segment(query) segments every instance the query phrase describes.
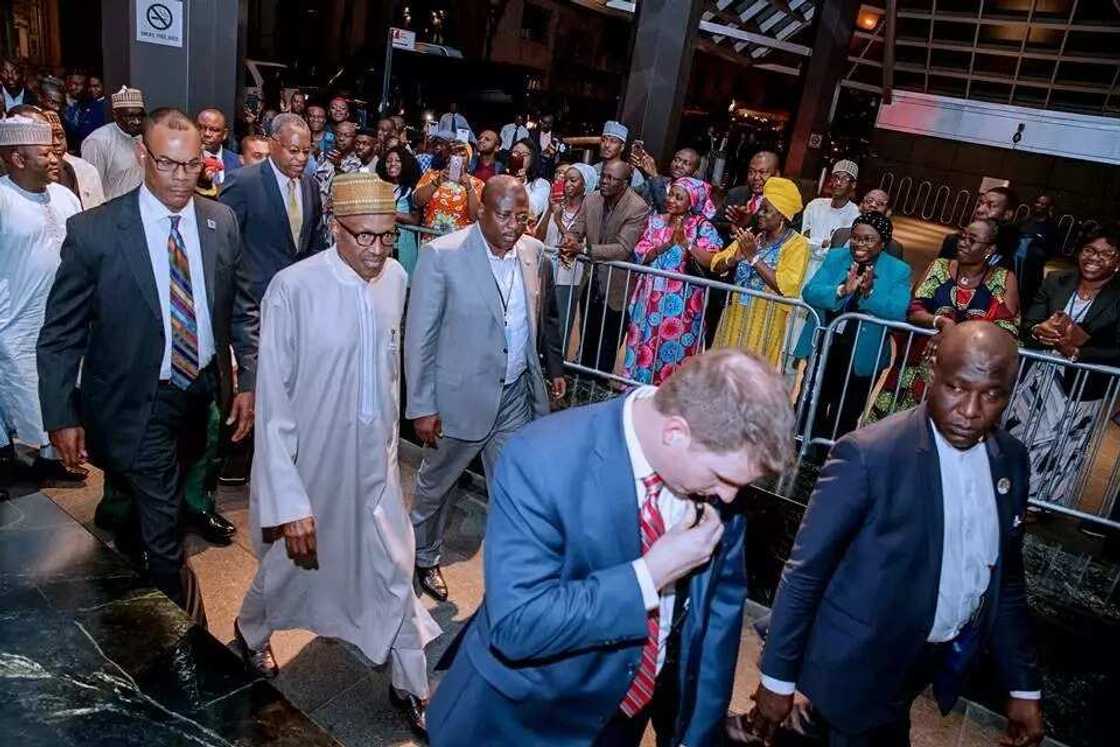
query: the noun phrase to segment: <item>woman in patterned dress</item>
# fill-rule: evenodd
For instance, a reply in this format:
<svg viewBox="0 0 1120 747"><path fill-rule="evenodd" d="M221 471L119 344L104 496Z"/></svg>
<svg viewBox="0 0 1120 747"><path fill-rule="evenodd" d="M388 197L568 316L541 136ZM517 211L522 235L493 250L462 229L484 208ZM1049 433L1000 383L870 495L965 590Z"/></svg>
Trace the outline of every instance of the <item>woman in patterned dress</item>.
<svg viewBox="0 0 1120 747"><path fill-rule="evenodd" d="M642 383L659 385L688 357L701 351L704 339L703 318L706 298L705 287L678 280L641 273L630 300L624 376ZM710 185L698 179L686 177L673 181L666 202L667 213L651 216L644 234L634 250L634 262L656 269L688 274L690 260L707 269L714 254L722 249L722 241L709 220L716 214L710 196Z"/></svg>
<svg viewBox="0 0 1120 747"><path fill-rule="evenodd" d="M959 239L957 260L938 258L933 261L914 291L907 320L915 326L928 327L941 332L964 321L973 320L991 321L1017 339L1019 334L1020 302L1016 275L1008 269L990 266L989 259L996 251L997 226L990 220L976 220L963 230ZM905 357L889 376L868 415L867 422L873 422L893 413L913 407L922 401L931 376L930 362L940 338L914 335L912 341L903 333L896 336L897 355Z"/></svg>

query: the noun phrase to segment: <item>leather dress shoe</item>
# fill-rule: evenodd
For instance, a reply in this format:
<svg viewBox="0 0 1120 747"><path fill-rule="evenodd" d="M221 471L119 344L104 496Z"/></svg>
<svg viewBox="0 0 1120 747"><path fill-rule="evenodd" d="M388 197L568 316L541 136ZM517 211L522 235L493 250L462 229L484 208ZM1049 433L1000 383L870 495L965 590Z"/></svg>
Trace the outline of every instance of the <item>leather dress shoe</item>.
<svg viewBox="0 0 1120 747"><path fill-rule="evenodd" d="M391 684L389 690L389 703L403 714L414 734L425 740L427 739L426 724L426 712L427 702L410 693L399 694Z"/></svg>
<svg viewBox="0 0 1120 747"><path fill-rule="evenodd" d="M270 643L266 643L260 650L251 649L241 633L237 619L235 618L234 632L235 636L234 643L238 653L249 668L256 673L267 679L275 678L279 672Z"/></svg>
<svg viewBox="0 0 1120 747"><path fill-rule="evenodd" d="M416 566L416 571L418 582L421 589L437 601L442 602L448 600L448 588L438 565L437 566L425 567Z"/></svg>
<svg viewBox="0 0 1120 747"><path fill-rule="evenodd" d="M36 457L32 467L33 474L37 482L49 487L75 486L82 483L88 477L89 471L83 468L70 469L60 460L47 459Z"/></svg>
<svg viewBox="0 0 1120 747"><path fill-rule="evenodd" d="M216 512L203 512L187 511L184 515L184 521L187 529L200 535L209 543L222 546L228 546L237 530L234 524Z"/></svg>

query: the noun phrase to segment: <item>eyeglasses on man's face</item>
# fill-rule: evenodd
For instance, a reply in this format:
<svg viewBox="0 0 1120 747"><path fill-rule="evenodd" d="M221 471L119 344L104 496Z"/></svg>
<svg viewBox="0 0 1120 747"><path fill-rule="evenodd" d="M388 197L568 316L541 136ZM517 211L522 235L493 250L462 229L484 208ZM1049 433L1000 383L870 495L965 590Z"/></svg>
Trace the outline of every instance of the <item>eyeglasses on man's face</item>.
<svg viewBox="0 0 1120 747"><path fill-rule="evenodd" d="M385 232L366 232L366 231L355 233L340 220L336 218L336 222L342 229L349 236L362 248L369 248L378 242L384 247L394 247L399 237L399 231L395 228Z"/></svg>
<svg viewBox="0 0 1120 747"><path fill-rule="evenodd" d="M145 141L143 145L150 157L156 170L162 173L172 173L181 168L187 174L197 174L202 170L203 162L199 157L185 162L172 159L165 156L160 156L153 152Z"/></svg>

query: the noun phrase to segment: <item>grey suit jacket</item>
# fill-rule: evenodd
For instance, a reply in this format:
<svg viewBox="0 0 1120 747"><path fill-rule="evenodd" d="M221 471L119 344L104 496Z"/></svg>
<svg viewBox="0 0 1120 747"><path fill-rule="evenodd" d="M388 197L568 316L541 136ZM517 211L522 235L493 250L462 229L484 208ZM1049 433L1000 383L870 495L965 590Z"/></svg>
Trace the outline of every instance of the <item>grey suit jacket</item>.
<svg viewBox="0 0 1120 747"><path fill-rule="evenodd" d="M645 230L650 211L645 201L628 187L615 207L604 220L605 201L601 193L597 191L588 194L584 201L584 209L587 239L590 245L590 258L596 261L633 261L633 251ZM628 272L603 268L594 268L594 293L599 297L605 297L610 307L617 311L622 311L626 303L627 287L633 288L634 280L627 284Z"/></svg>
<svg viewBox="0 0 1120 747"><path fill-rule="evenodd" d="M99 207L72 216L67 223L67 235L61 250L61 263L49 296L37 349L40 397L46 430L82 425L86 428L87 446L96 465L119 471L128 470L148 423L156 393L165 344L161 307L139 208L138 188ZM258 340L259 312L240 262L241 244L234 212L220 203L196 196L194 202L204 269L205 284L218 365L221 405L227 407L232 396L231 344L238 358L238 390L246 392L254 390ZM81 391L75 389L80 365L82 378Z"/></svg>
<svg viewBox="0 0 1120 747"><path fill-rule="evenodd" d="M413 278L407 312L404 355L407 396L406 417L410 419L439 414L445 435L462 440L481 440L489 434L497 418L507 365L503 313L497 287L487 256L489 249L477 223L467 228L442 236L423 246ZM533 406L538 417L548 414L550 404L537 348L538 330L549 310L545 305L555 295L542 293L542 276L548 277L550 264L539 241L524 235L513 248L520 260L529 317L528 365Z"/></svg>

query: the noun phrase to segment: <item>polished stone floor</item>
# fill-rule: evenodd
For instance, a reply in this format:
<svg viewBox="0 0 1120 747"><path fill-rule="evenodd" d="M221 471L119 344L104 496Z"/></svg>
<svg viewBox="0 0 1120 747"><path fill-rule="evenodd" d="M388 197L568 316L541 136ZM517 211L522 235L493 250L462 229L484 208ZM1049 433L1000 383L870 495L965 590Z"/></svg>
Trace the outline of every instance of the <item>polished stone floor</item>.
<svg viewBox="0 0 1120 747"><path fill-rule="evenodd" d="M416 743L387 701L388 672L374 667L349 645L316 637L302 630L275 634L273 643L282 671L275 684L288 700L344 745L412 745ZM212 634L225 643L232 638L232 625L242 596L254 573L255 564L247 534L247 491L222 488L219 495L220 510L240 527L236 542L228 547L212 547L194 537L187 542L192 564L199 576ZM434 663L482 598L481 551L486 505L482 490L462 490L450 526L445 574L451 589L450 601L438 605L425 601L446 633L429 647L429 660ZM913 710L913 744L923 747L968 747L997 744L1003 720L982 705L964 704L946 718L939 717L931 700L920 698ZM753 529L752 585L762 599L773 582L799 517L799 507L788 500L759 495L759 517ZM766 610L752 601L744 628L731 711L744 712L758 680L756 661L761 643L750 623ZM83 489L47 490L51 498L79 522L94 531L93 514L101 489L100 476L95 473ZM402 450L402 470L408 501L420 452L406 444ZM118 628L121 648L130 646L129 636ZM775 500L787 507L778 511L766 500ZM176 742L170 738L145 742L151 744ZM0 719L6 719L5 710L10 704L0 705ZM162 665L171 670L171 660Z"/></svg>

